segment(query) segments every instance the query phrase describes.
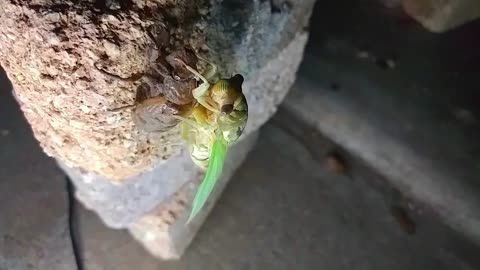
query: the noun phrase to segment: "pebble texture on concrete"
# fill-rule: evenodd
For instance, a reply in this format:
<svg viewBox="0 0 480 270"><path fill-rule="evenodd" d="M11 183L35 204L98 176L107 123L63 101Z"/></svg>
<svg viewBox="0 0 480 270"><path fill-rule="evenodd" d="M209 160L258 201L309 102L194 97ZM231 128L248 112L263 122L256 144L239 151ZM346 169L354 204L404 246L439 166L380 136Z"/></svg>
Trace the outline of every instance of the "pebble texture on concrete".
<svg viewBox="0 0 480 270"><path fill-rule="evenodd" d="M161 134L147 134L138 132L133 123L129 111L115 112L107 111L132 103L143 76L138 75L150 72L151 63L146 51L157 45L147 34L152 25L158 25L163 18L157 18L148 13L154 10L169 12L177 21L185 16L186 10L175 13L165 2L157 7L140 7L138 3L146 1L140 0L134 5L113 10L105 6L107 1L64 1L60 5L56 1L42 0L35 1L25 0L17 1L5 0L0 2L0 16L4 19L0 37L0 60L14 86L16 96L36 138L46 153L71 166L100 174L112 181L121 181L126 177L140 173L176 153L166 142L178 141L178 129ZM193 37L193 30L182 29L188 37ZM178 1L177 8L185 7L187 1ZM168 32L178 30L172 27ZM172 34L171 42L175 41Z"/></svg>
<svg viewBox="0 0 480 270"><path fill-rule="evenodd" d="M148 56L152 48L164 46L172 50L189 43L204 56L219 65L221 74L228 77L236 73L243 74L246 79L245 92L251 105L248 130L255 130L271 116L291 85L303 51L303 46L286 56L281 53L294 42L304 45L306 38L305 30L315 0L304 0L289 4L285 2L253 0L211 1L210 6L204 1L154 1L140 0L114 8L102 1L68 1L63 5L54 5L51 1L41 0L35 2L7 0L0 3L0 14L6 19L0 35L0 60L15 87L16 96L36 136L46 153L70 167L97 174L110 181L121 182L138 175L179 153L179 149L170 146L180 141L178 128L160 134L140 132L134 125L129 110L114 112L108 110L132 104L137 89L152 71L152 62L166 57L162 51L157 59L151 60ZM281 57L289 60L272 74L264 73L263 67ZM156 44L151 36L154 27L162 28L169 42ZM265 88L271 80L276 82L275 87Z"/></svg>

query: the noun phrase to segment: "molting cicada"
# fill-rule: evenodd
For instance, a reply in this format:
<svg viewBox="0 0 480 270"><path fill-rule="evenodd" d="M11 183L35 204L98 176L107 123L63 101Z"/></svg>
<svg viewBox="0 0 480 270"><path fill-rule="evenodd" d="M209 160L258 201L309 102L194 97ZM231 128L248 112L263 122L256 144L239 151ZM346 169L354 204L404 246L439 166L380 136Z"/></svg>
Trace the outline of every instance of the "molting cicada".
<svg viewBox="0 0 480 270"><path fill-rule="evenodd" d="M179 59L175 59L179 62L183 64L185 68L201 80L201 84L191 91L196 101L188 117L177 116L178 119L182 120L182 138L187 142L187 146L191 157L194 163L201 168L206 171L204 178L198 189L193 201L192 210L188 221L195 217L203 206L214 187L221 174L227 150L230 145L238 140L245 128L248 116L248 108L246 99L242 92L243 76L239 74L227 79L215 79L218 75L216 66L203 59L202 60L208 63L211 68L202 74Z"/></svg>
<svg viewBox="0 0 480 270"><path fill-rule="evenodd" d="M182 137L186 144L191 158L196 165L205 171L205 175L195 195L190 216L188 222L200 211L221 175L228 147L237 140L242 134L248 118L248 108L246 99L242 92L243 76L239 74L235 75L230 78L219 78L217 71L217 66L198 56L191 50L186 49L174 52L166 57L164 61L156 60L154 69L158 76L143 76L142 79L145 83L138 88L134 104L115 109L113 111L132 108L132 116L137 128L149 132L160 132L168 130L181 123ZM202 60L211 67L201 74L195 68L198 59Z"/></svg>

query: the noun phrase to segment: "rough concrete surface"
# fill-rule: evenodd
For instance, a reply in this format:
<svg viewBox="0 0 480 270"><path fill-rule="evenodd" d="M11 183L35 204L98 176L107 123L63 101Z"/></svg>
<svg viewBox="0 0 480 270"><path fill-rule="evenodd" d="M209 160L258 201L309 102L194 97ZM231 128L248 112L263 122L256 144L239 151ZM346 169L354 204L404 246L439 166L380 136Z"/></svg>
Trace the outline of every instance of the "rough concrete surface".
<svg viewBox="0 0 480 270"><path fill-rule="evenodd" d="M201 36L193 34L197 29L182 20L186 16L195 16L197 7L189 1L176 1L174 8L170 3L154 4L150 7L137 4L114 9L100 6L107 1L65 1L61 4L49 1L19 1L5 0L0 3L0 16L3 21L0 37L0 61L13 83L16 96L27 119L31 125L35 136L46 153L61 160L69 166L96 172L117 181L144 171L160 161L167 159L175 153L168 143L178 141L178 130L171 130L162 134L146 134L138 131L131 118L130 111L112 112L108 110L133 103L137 88L143 83L145 73L151 73L153 59L147 56L154 47L175 49L181 47L180 41L189 43L190 39L184 39L176 33L178 29L163 18L162 11L170 15L170 19L182 23L182 30L187 37L201 40ZM153 25L168 31L166 41L158 42L151 37ZM160 59L167 57L162 51Z"/></svg>
<svg viewBox="0 0 480 270"><path fill-rule="evenodd" d="M171 147L172 143L179 143L179 130L175 129L159 134L141 132L135 127L129 110L113 112L109 110L133 103L136 93L149 77L163 75L158 69L167 53L190 44L202 55L219 65L222 75L229 76L235 73L242 73L246 79L246 97L252 103L248 130L255 130L271 116L293 81L293 75L301 58L302 46L287 56L281 54L292 44L304 44L306 37L305 29L315 0L296 1L293 5L285 2L252 0L246 1L212 1L207 5L206 1L148 1L140 0L114 7L115 1L68 1L60 5L47 1L15 1L7 0L0 5L0 14L5 20L0 36L0 58L15 87L16 95L36 137L46 152L68 166L98 174L112 181L122 181L138 175L179 153L177 148ZM282 67L283 74L267 74L261 68L278 58L289 59ZM263 88L270 85L280 75L284 77L273 87ZM155 82L161 84L162 80L155 78Z"/></svg>

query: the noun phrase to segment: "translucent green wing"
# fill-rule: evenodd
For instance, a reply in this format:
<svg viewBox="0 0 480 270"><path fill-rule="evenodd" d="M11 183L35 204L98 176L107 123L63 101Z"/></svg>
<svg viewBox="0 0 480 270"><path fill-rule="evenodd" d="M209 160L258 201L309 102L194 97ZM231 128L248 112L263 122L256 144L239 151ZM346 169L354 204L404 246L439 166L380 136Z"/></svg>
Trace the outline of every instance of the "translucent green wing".
<svg viewBox="0 0 480 270"><path fill-rule="evenodd" d="M227 147L227 143L224 138L220 135L215 138L213 145L210 152L208 167L203 180L198 189L195 195L190 216L187 222L188 223L196 216L203 206L208 198L220 176L222 172L226 154Z"/></svg>

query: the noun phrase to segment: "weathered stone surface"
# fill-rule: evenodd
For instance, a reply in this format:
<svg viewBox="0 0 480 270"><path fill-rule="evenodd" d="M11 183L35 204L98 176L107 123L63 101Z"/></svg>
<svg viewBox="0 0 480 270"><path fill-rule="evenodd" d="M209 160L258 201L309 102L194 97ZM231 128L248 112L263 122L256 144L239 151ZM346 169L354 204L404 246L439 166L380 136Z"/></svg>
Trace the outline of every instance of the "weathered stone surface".
<svg viewBox="0 0 480 270"><path fill-rule="evenodd" d="M134 5L118 9L112 8L96 7L92 1L70 2L60 6L44 1L33 4L28 1L10 1L3 1L0 7L0 15L4 20L0 35L0 59L14 86L16 95L37 139L48 154L60 160L70 167L75 167L104 176L112 181L120 181L139 174L178 153L178 149L170 147L172 143L179 143L178 129L159 134L139 132L134 126L129 110L114 112L108 111L133 102L136 90L142 82L141 75L150 72L151 61L148 56L156 45L150 35L152 26L162 26L169 31L169 44L174 47L190 44L219 65L223 74L242 73L246 78L247 97L252 103L250 110L250 128L255 129L268 118L283 95L271 87L264 89L252 87L252 81L259 69L275 58L305 28L314 0L308 0L292 4L256 0L244 1L213 1L208 8L197 0L200 7L199 17L192 1L175 1L175 5L168 3L155 4L151 1L137 1ZM152 8L164 17L152 17ZM276 99L271 105L263 99ZM299 57L290 63L292 69ZM285 92L288 87L278 86ZM150 2L152 6L146 6L144 2ZM294 77L285 77L286 82ZM173 20L180 24L168 23Z"/></svg>
<svg viewBox="0 0 480 270"><path fill-rule="evenodd" d="M444 32L471 21L480 17L480 2L476 0L403 0L403 5L406 12L420 22L427 29L434 32Z"/></svg>
<svg viewBox="0 0 480 270"><path fill-rule="evenodd" d="M199 183L200 177L194 181L187 183L166 201L132 224L129 228L132 235L144 245L150 253L159 258L164 259L179 259L194 237L213 207L227 183L253 147L258 137L258 131L249 135L238 144L233 147L229 153L222 176L211 195L207 201L205 206L196 218L187 225L185 225L190 211L192 200Z"/></svg>
<svg viewBox="0 0 480 270"><path fill-rule="evenodd" d="M49 1L15 1L8 0L0 2L0 15L2 22L0 33L0 60L14 86L15 93L25 115L45 152L73 167L79 167L105 176L112 180L119 180L142 172L160 160L168 158L176 153L168 144L178 140L177 130L160 134L147 134L139 132L133 124L129 111L111 112L107 110L132 103L141 80L128 79L149 71L150 61L146 56L149 49L155 46L147 31L151 26L163 24L162 19L147 14L153 10L169 13L173 18L179 20L188 15L194 5L189 1L188 5L183 1L174 1L178 4L172 9L170 3L154 4L151 0L151 7L146 7L140 1L129 9L125 6L118 10L95 6L103 1L65 1L61 6ZM197 37L186 23L181 31L171 25L168 30L173 32L170 42L190 42L179 31L193 38Z"/></svg>

